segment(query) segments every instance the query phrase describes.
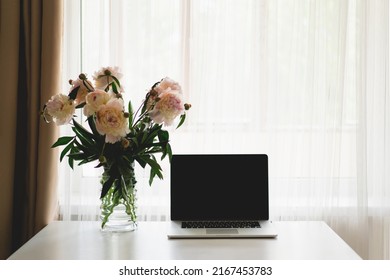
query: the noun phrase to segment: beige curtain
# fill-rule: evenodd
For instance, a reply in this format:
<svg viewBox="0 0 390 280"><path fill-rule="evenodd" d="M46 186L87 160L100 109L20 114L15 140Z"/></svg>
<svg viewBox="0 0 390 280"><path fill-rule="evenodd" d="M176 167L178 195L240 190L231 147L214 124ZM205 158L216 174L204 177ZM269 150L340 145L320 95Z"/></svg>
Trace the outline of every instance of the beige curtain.
<svg viewBox="0 0 390 280"><path fill-rule="evenodd" d="M1 151L0 162L1 193L0 198L0 259L6 258L38 231L56 217L57 209L56 181L57 175L57 154L50 147L57 135L57 130L54 126L45 124L40 117L39 112L43 104L54 94L59 93L60 85L60 60L62 29L62 1L40 0L0 0L0 60L1 108L0 129L1 133L0 142Z"/></svg>

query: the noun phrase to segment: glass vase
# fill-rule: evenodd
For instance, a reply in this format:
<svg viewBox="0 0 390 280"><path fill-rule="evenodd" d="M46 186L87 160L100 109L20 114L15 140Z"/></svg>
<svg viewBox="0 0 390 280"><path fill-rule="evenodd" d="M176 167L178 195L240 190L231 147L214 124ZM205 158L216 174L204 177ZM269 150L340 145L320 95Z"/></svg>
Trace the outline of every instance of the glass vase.
<svg viewBox="0 0 390 280"><path fill-rule="evenodd" d="M134 171L134 163L132 166L132 172L125 174L121 174L120 178L114 181L105 196L101 198L101 216L100 214L101 222L101 230L105 232L123 232L132 231L137 228L136 201L136 191L135 187L136 181ZM102 178L102 184L108 179L107 170L104 171Z"/></svg>

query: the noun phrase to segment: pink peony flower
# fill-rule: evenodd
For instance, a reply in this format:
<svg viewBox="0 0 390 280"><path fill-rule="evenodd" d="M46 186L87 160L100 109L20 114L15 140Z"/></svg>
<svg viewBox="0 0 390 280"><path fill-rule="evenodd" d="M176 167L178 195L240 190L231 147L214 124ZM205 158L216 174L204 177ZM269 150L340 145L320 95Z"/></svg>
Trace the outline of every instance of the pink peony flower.
<svg viewBox="0 0 390 280"><path fill-rule="evenodd" d="M113 98L106 103L108 104L101 105L99 109L96 113L96 128L98 132L102 135L106 135L105 142L111 143L115 143L119 141L129 133L128 123L123 111L123 100L118 98Z"/></svg>
<svg viewBox="0 0 390 280"><path fill-rule="evenodd" d="M113 82L113 78L108 76L99 77L99 76L104 75L106 75L107 70L108 71L112 74L111 75L115 77L119 80L121 79L123 75L120 71L119 67L103 67L94 73L93 78L95 82L95 88L104 90L107 86L109 84ZM122 89L123 88L121 88L117 90L119 90L121 93Z"/></svg>
<svg viewBox="0 0 390 280"><path fill-rule="evenodd" d="M163 123L166 125L171 125L176 117L182 114L185 110L183 101L182 100L182 95L176 90L172 90L169 88L158 95L158 100L155 105L153 109L149 113L149 115L154 122L159 123Z"/></svg>
<svg viewBox="0 0 390 280"><path fill-rule="evenodd" d="M77 87L79 87L75 101L76 103L76 105L78 105L84 102L86 97L89 92L88 88L85 86L82 80L78 78L79 79L71 81L72 83L72 87L70 90L70 92ZM92 85L88 80L84 81L90 85L90 89L93 89Z"/></svg>
<svg viewBox="0 0 390 280"><path fill-rule="evenodd" d="M70 122L75 112L75 105L74 101L70 99L67 95L59 94L52 96L50 100L46 103L46 107L45 112L52 117L54 122L58 125L63 125Z"/></svg>
<svg viewBox="0 0 390 280"><path fill-rule="evenodd" d="M94 91L87 94L85 101L86 101L86 105L84 107L84 115L86 116L90 116L97 112L103 104L104 105L108 103L108 102L112 97L111 95L106 92L98 89Z"/></svg>
<svg viewBox="0 0 390 280"><path fill-rule="evenodd" d="M165 78L161 80L154 88L155 91L159 94L170 89L171 90L176 91L180 94L182 93L181 88L181 87L177 82L173 80L168 77Z"/></svg>

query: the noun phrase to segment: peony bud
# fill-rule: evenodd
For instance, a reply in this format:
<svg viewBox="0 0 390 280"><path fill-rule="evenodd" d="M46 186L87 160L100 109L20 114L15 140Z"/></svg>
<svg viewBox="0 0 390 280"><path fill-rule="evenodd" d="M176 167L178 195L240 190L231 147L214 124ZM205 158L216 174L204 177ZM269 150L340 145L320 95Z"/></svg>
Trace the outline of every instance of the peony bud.
<svg viewBox="0 0 390 280"><path fill-rule="evenodd" d="M79 76L80 79L82 80L86 80L87 78L85 74L81 73Z"/></svg>
<svg viewBox="0 0 390 280"><path fill-rule="evenodd" d="M185 103L184 106L185 110L189 110L192 106L191 104Z"/></svg>
<svg viewBox="0 0 390 280"><path fill-rule="evenodd" d="M73 85L73 80L71 79L68 81L70 85Z"/></svg>
<svg viewBox="0 0 390 280"><path fill-rule="evenodd" d="M124 112L124 116L125 118L129 118L130 114L128 112Z"/></svg>
<svg viewBox="0 0 390 280"><path fill-rule="evenodd" d="M102 156L99 157L99 162L102 163L106 163L107 162L106 157L102 155Z"/></svg>
<svg viewBox="0 0 390 280"><path fill-rule="evenodd" d="M108 76L110 76L111 75L111 71L107 69L105 69L104 74Z"/></svg>
<svg viewBox="0 0 390 280"><path fill-rule="evenodd" d="M125 149L129 147L130 145L130 141L128 139L124 138L123 138L121 143L123 148Z"/></svg>

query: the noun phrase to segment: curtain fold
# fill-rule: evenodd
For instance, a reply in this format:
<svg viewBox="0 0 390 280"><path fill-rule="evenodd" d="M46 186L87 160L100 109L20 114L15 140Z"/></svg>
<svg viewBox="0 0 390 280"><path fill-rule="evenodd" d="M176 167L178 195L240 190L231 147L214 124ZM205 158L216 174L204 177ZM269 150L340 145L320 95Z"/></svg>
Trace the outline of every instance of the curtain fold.
<svg viewBox="0 0 390 280"><path fill-rule="evenodd" d="M2 147L2 155L0 163L0 177L2 182L0 200L0 259L4 259L11 253L12 247L12 229L13 189L15 154L16 120L17 100L16 96L18 89L19 39L19 29L20 7L19 1L0 1L0 59L1 63L0 72L0 82L2 86L2 106L0 122L0 128L2 132L0 139L0 147Z"/></svg>
<svg viewBox="0 0 390 280"><path fill-rule="evenodd" d="M44 103L54 94L60 91L61 48L62 38L62 1L35 0L31 1L12 1L2 0L0 5L2 16L0 33L1 39L0 43L2 67L0 76L1 84L6 85L5 104L6 110L2 114L1 131L7 131L6 139L2 139L1 147L5 147L6 158L1 162L1 178L6 181L3 186L6 196L1 198L3 210L0 215L2 224L0 257L5 258L25 242L57 215L57 151L49 149L57 136L57 130L55 126L45 124L40 117L40 111ZM12 16L7 23L8 14Z"/></svg>

